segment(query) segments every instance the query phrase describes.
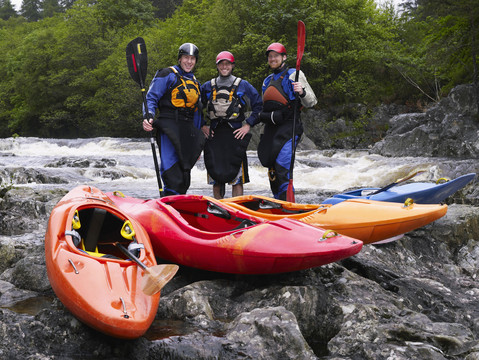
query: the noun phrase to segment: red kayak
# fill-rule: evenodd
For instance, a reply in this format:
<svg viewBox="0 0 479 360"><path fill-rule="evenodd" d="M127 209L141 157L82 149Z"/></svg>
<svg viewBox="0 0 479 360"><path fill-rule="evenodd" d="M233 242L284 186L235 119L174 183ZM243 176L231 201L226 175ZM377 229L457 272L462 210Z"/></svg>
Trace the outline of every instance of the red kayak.
<svg viewBox="0 0 479 360"><path fill-rule="evenodd" d="M270 221L246 214L212 198L198 195L183 195L169 196L157 199L143 200L125 196L121 192L106 193L112 201L123 211L136 219L148 232L156 256L179 264L211 271L240 274L266 274L296 271L319 266L340 260L356 254L360 251L363 245L361 241L290 219Z"/></svg>
<svg viewBox="0 0 479 360"><path fill-rule="evenodd" d="M148 235L140 224L117 207L98 189L87 186L78 186L63 197L51 212L45 237L45 255L48 278L55 293L63 304L80 320L98 331L114 337L130 339L139 337L144 334L155 318L160 298L159 289L175 274L177 265L157 265ZM165 269L171 272L165 277L157 272ZM135 260L139 261L143 267L139 267ZM123 251L133 258L126 257ZM164 281L159 286L157 281Z"/></svg>

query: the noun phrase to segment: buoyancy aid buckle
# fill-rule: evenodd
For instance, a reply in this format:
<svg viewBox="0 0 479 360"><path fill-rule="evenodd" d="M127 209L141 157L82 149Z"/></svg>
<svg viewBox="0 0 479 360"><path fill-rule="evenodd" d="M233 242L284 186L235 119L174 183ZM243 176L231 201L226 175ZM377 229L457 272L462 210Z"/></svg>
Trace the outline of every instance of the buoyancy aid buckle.
<svg viewBox="0 0 479 360"><path fill-rule="evenodd" d="M229 121L242 121L241 115L243 114L243 105L240 98L237 95L237 90L238 86L241 81L241 78L236 78L231 87L224 87L218 88L215 78L211 80L212 93L208 103L208 117L211 119L221 119Z"/></svg>
<svg viewBox="0 0 479 360"><path fill-rule="evenodd" d="M268 175L269 181L274 182L276 179L276 172L274 168L269 168L268 171Z"/></svg>

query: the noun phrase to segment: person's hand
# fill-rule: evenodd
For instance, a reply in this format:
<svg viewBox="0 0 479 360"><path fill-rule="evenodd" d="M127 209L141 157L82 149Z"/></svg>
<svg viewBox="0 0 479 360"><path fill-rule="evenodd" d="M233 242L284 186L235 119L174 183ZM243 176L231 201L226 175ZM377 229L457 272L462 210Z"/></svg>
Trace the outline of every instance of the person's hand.
<svg viewBox="0 0 479 360"><path fill-rule="evenodd" d="M293 82L293 86L294 92L298 93L301 96L303 94L304 90L302 85L299 81L297 82Z"/></svg>
<svg viewBox="0 0 479 360"><path fill-rule="evenodd" d="M149 132L153 130L153 119L151 118L149 119L144 119L142 125L144 130Z"/></svg>
<svg viewBox="0 0 479 360"><path fill-rule="evenodd" d="M233 132L236 139L243 139L246 134L250 131L251 127L248 123L245 123L241 128L237 129Z"/></svg>
<svg viewBox="0 0 479 360"><path fill-rule="evenodd" d="M203 125L201 128L202 131L205 137L208 138L210 135L210 130L211 131L211 136L213 136L213 131L211 130L210 129L210 127L206 125Z"/></svg>

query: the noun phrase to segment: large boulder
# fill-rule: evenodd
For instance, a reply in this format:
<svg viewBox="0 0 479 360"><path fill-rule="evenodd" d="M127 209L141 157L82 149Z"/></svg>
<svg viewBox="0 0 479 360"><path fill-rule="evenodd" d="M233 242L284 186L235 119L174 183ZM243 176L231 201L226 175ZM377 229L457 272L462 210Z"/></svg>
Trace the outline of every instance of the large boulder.
<svg viewBox="0 0 479 360"><path fill-rule="evenodd" d="M453 89L448 96L436 104L424 113L417 113L397 115L389 120L390 127L384 139L376 143L370 151L384 156L398 157L409 156L468 158L477 158L479 154L479 122L478 101L475 90L473 85L462 85Z"/></svg>

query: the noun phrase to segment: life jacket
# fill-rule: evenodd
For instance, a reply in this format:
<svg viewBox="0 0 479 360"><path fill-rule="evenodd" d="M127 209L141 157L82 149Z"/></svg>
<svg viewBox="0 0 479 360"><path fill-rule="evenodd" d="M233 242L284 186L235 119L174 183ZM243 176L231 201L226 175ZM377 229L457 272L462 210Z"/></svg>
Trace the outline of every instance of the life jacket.
<svg viewBox="0 0 479 360"><path fill-rule="evenodd" d="M218 87L216 80L216 78L211 80L212 95L209 100L207 109L209 118L212 119L224 119L230 121L242 121L244 118L244 109L242 104L236 93L238 86L242 79L237 77L230 87Z"/></svg>
<svg viewBox="0 0 479 360"><path fill-rule="evenodd" d="M176 68L170 67L171 70L176 74L177 82L171 87L168 95L163 97L160 101L160 106L161 110L170 109L176 110L177 109L184 109L189 110L192 114L197 108L200 95L200 88L199 83L193 75L192 79L182 76L178 72Z"/></svg>
<svg viewBox="0 0 479 360"><path fill-rule="evenodd" d="M282 82L285 76L288 72L289 68L286 68L276 80L272 77L271 80L263 94L263 111L269 112L277 110L282 110L286 107L291 107L289 98L284 91L282 86Z"/></svg>

